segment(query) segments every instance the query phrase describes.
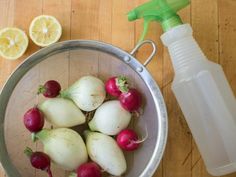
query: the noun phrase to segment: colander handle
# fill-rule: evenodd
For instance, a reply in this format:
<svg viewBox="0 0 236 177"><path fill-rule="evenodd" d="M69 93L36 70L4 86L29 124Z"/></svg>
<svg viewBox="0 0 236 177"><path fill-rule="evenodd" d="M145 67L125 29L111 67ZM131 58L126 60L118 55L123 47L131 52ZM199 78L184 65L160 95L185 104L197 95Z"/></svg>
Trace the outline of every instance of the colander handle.
<svg viewBox="0 0 236 177"><path fill-rule="evenodd" d="M145 62L142 64L146 67L153 58L157 51L157 48L154 42L150 40L145 40L141 42L136 45L134 49L130 52L131 55L135 55L135 54L139 49L141 47L146 44L150 44L151 45L153 49L152 52Z"/></svg>

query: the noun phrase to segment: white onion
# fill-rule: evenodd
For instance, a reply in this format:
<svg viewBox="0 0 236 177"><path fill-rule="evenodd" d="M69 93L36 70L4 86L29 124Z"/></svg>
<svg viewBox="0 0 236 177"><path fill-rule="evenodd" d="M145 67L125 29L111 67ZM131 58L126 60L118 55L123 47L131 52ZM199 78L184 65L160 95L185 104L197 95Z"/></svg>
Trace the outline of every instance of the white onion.
<svg viewBox="0 0 236 177"><path fill-rule="evenodd" d="M44 129L39 132L35 135L38 139L42 141L44 145L44 152L49 155L53 162L61 167L65 170L73 170L77 168L80 165L88 161L88 156L85 144L79 134L73 130L66 128L59 128L57 129L51 129L53 130Z"/></svg>
<svg viewBox="0 0 236 177"><path fill-rule="evenodd" d="M39 108L44 114L47 120L54 125L58 127L70 127L85 123L86 119L85 120L85 116L77 106L70 100L69 100L62 98L51 98L38 105Z"/></svg>
<svg viewBox="0 0 236 177"><path fill-rule="evenodd" d="M119 101L115 100L111 101L108 101L104 103L97 109L93 118L89 123L89 126L92 131L98 131L108 135L114 135L118 134L121 130L126 129L129 124L131 119L131 115L130 112L127 111L121 106Z"/></svg>
<svg viewBox="0 0 236 177"><path fill-rule="evenodd" d="M90 158L99 165L106 171L112 175L119 176L126 172L127 167L126 162L124 155L122 151L118 146L115 140L111 137L107 135L102 134L102 133L86 131L85 133L87 150Z"/></svg>
<svg viewBox="0 0 236 177"><path fill-rule="evenodd" d="M104 100L106 95L104 83L99 79L93 76L84 76L74 83L72 86L65 90L61 92L61 96L63 97L72 99L79 108L85 111L90 111L94 110L101 105Z"/></svg>

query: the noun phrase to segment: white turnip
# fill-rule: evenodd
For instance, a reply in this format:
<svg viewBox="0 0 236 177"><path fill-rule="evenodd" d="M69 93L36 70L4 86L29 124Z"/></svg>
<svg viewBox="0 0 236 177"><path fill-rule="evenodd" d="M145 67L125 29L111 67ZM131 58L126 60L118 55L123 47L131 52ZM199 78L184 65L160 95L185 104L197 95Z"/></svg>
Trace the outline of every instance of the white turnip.
<svg viewBox="0 0 236 177"><path fill-rule="evenodd" d="M74 83L72 86L65 90L61 92L61 97L72 99L79 108L85 111L90 111L94 110L102 104L104 100L106 95L104 83L99 79L93 76L84 76Z"/></svg>
<svg viewBox="0 0 236 177"><path fill-rule="evenodd" d="M70 100L69 100L62 98L53 98L45 100L43 103L42 103L38 105L39 109L44 113L46 120L47 120L51 123L57 127L70 127L85 123L86 119L85 120L85 116L77 106Z"/></svg>
<svg viewBox="0 0 236 177"><path fill-rule="evenodd" d="M44 145L44 152L49 155L53 162L60 166L61 167L65 170L73 170L77 168L79 166L84 163L88 161L88 156L85 144L83 140L79 134L73 130L72 129L64 128L59 128L55 129L51 129L53 130L45 129L44 129L39 132L35 134L35 137L41 141Z"/></svg>
<svg viewBox="0 0 236 177"><path fill-rule="evenodd" d="M108 135L114 135L118 134L121 130L126 128L128 126L131 119L131 114L123 108L117 100L112 100L114 101L108 101L103 104L97 109L93 118L89 123L89 128L94 131L98 131Z"/></svg>
<svg viewBox="0 0 236 177"><path fill-rule="evenodd" d="M115 140L111 137L97 132L85 131L86 143L88 153L90 158L100 166L104 170L112 175L119 176L126 172L127 167L126 162L124 155L122 151L117 144Z"/></svg>

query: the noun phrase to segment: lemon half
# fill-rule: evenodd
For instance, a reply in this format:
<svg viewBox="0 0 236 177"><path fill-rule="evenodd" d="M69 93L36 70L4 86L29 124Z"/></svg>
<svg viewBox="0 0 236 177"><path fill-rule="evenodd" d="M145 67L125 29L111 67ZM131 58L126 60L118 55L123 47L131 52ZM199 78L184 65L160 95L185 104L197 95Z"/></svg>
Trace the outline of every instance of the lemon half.
<svg viewBox="0 0 236 177"><path fill-rule="evenodd" d="M17 28L2 28L4 29L0 30L0 56L7 59L14 60L22 56L25 52L28 46L29 40L28 42L28 38L24 31L21 30Z"/></svg>
<svg viewBox="0 0 236 177"><path fill-rule="evenodd" d="M32 40L36 45L44 47L54 43L58 41L60 39L62 32L62 28L59 22L55 17L47 15L42 15L33 19L33 20L30 25L29 31L30 37Z"/></svg>

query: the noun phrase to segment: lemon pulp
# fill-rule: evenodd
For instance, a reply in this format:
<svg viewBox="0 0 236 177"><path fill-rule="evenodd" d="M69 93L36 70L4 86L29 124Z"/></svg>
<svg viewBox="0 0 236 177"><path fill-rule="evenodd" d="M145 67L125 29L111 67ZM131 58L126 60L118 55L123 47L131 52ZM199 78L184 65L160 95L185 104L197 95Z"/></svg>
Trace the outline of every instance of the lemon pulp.
<svg viewBox="0 0 236 177"><path fill-rule="evenodd" d="M30 37L35 44L42 47L47 46L58 41L60 39L62 32L62 28L59 22L55 17L47 15L42 15L37 17L31 22L31 23L29 31Z"/></svg>
<svg viewBox="0 0 236 177"><path fill-rule="evenodd" d="M5 28L1 30L0 31L0 56L7 59L14 60L22 56L25 52L28 46L28 38L24 31L21 30L17 28Z"/></svg>

